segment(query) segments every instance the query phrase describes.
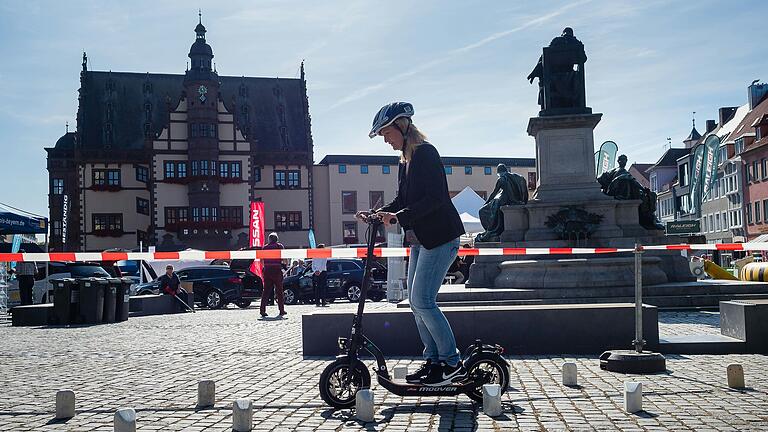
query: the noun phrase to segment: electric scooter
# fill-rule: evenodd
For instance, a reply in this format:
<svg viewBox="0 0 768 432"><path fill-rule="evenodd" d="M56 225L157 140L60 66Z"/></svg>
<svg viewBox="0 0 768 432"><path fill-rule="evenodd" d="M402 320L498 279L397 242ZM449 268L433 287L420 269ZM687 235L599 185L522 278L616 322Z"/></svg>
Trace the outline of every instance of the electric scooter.
<svg viewBox="0 0 768 432"><path fill-rule="evenodd" d="M364 335L362 327L362 319L368 290L370 285L375 235L382 223L381 219L375 216L367 215L362 217L369 226L366 233L367 241L367 252L361 294L356 315L353 319L350 337L338 339L340 353L335 360L325 368L320 377L319 388L322 399L330 406L336 408L349 408L355 405L357 391L370 387L371 379L370 374L365 365L359 358L360 351L365 350L376 359L375 371L379 385L396 395L409 397L466 395L474 401L482 403L482 385L487 384L499 384L502 392L506 392L510 381L509 366L501 354L505 351L501 346L484 344L478 339L463 352L462 359L469 375L462 381L441 386L430 386L408 383L403 380L396 380L389 374L384 355L371 340Z"/></svg>

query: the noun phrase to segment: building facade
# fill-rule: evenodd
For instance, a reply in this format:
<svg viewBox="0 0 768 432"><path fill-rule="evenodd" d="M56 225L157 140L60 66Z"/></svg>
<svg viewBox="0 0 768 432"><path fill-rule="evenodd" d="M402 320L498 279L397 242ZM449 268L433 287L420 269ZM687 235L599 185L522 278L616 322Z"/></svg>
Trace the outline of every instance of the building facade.
<svg viewBox="0 0 768 432"><path fill-rule="evenodd" d="M336 245L361 243L365 241L365 225L355 220L354 215L357 211L377 208L393 200L396 195L399 157L395 156L374 156L328 155L314 167L313 195L315 200L315 234L318 242ZM526 178L531 194L537 185L535 160L531 158L487 158L465 157L442 157L451 198L469 186L481 197L486 198L493 190L497 179L496 166L501 163L505 164L510 172L516 173ZM378 241L384 241L384 231L378 233Z"/></svg>
<svg viewBox="0 0 768 432"><path fill-rule="evenodd" d="M734 145L735 152L742 157L745 188L743 197L746 228L746 234L749 240L767 241L768 237L768 184L768 84L761 84L753 83L748 89L748 101L749 111L734 129L731 135Z"/></svg>
<svg viewBox="0 0 768 432"><path fill-rule="evenodd" d="M141 245L156 245L159 251L190 248L224 250L247 246L250 202L265 202L265 229L279 233L287 245L302 245L312 224L312 174L313 146L303 64L298 79L219 76L212 61L214 52L206 40L206 30L200 21L195 30L195 39L188 53L191 67L180 75L89 71L84 52L76 131L67 133L51 148L47 148L50 185L51 249L96 251L112 248L134 249Z"/></svg>

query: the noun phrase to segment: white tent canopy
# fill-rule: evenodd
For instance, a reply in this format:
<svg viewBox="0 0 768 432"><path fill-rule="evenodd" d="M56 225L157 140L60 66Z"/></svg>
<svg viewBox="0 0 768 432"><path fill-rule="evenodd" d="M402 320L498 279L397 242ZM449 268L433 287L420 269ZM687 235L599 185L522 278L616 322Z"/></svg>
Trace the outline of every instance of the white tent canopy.
<svg viewBox="0 0 768 432"><path fill-rule="evenodd" d="M484 231L484 229L479 218L473 216L465 212L460 214L460 217L464 226L464 228L467 233L479 233Z"/></svg>
<svg viewBox="0 0 768 432"><path fill-rule="evenodd" d="M465 187L462 191L452 198L452 201L459 214L466 213L475 218L479 218L479 209L485 204L485 200L481 197L470 187Z"/></svg>

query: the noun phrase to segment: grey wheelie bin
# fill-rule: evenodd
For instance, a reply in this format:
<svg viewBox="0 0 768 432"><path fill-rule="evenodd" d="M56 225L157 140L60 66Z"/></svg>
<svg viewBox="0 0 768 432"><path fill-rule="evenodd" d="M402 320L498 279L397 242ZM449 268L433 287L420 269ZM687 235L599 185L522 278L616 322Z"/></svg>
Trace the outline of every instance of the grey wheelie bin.
<svg viewBox="0 0 768 432"><path fill-rule="evenodd" d="M124 277L122 278L110 278L109 280L110 286L114 286L116 291L115 298L115 322L127 321L129 313L129 307L130 287L133 282L130 278Z"/></svg>
<svg viewBox="0 0 768 432"><path fill-rule="evenodd" d="M80 298L80 311L79 309L80 322L84 324L98 324L102 322L104 307L104 293L107 282L104 278L89 278L81 279L77 282L80 288L79 300Z"/></svg>
<svg viewBox="0 0 768 432"><path fill-rule="evenodd" d="M102 322L107 323L114 323L116 316L116 301L117 285L119 285L119 278L117 282L113 282L113 278L107 278L104 288L103 313Z"/></svg>
<svg viewBox="0 0 768 432"><path fill-rule="evenodd" d="M73 324L77 322L79 301L79 287L75 279L69 278L51 279L54 290L54 316L53 323L57 325L62 325Z"/></svg>

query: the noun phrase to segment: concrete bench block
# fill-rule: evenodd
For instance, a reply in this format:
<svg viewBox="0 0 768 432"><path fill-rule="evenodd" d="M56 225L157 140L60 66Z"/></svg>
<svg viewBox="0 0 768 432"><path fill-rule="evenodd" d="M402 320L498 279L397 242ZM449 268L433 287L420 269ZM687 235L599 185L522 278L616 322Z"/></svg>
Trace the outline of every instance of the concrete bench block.
<svg viewBox="0 0 768 432"><path fill-rule="evenodd" d="M501 387L497 384L486 384L482 386L483 402L483 413L491 417L500 416L503 411L501 401Z"/></svg>
<svg viewBox="0 0 768 432"><path fill-rule="evenodd" d="M121 408L116 411L114 417L114 432L136 432L136 414L134 408Z"/></svg>
<svg viewBox="0 0 768 432"><path fill-rule="evenodd" d="M626 381L624 387L624 407L626 412L631 413L642 411L642 383L638 382L634 382Z"/></svg>
<svg viewBox="0 0 768 432"><path fill-rule="evenodd" d="M741 389L745 388L745 384L744 373L742 365L738 364L729 364L727 367L727 379L728 387L732 388Z"/></svg>
<svg viewBox="0 0 768 432"><path fill-rule="evenodd" d="M407 374L408 374L408 367L406 366L395 366L393 370L394 379L399 380L403 380L405 379Z"/></svg>
<svg viewBox="0 0 768 432"><path fill-rule="evenodd" d="M198 398L197 407L201 408L204 407L210 407L215 405L215 381L211 380L201 380L198 384Z"/></svg>
<svg viewBox="0 0 768 432"><path fill-rule="evenodd" d="M565 362L562 366L562 384L566 386L578 386L577 369L576 363L572 362Z"/></svg>
<svg viewBox="0 0 768 432"><path fill-rule="evenodd" d="M53 304L36 304L34 305L16 306L10 309L10 312L12 316L12 326L43 326L51 324L54 317L53 308Z"/></svg>
<svg viewBox="0 0 768 432"><path fill-rule="evenodd" d="M251 399L238 399L233 402L233 430L237 432L247 432L252 430L253 418L253 407Z"/></svg>
<svg viewBox="0 0 768 432"><path fill-rule="evenodd" d="M375 409L374 402L374 392L369 389L361 389L356 394L356 417L359 421L366 422L374 422L374 413Z"/></svg>
<svg viewBox="0 0 768 432"><path fill-rule="evenodd" d="M169 314L185 312L184 308L173 296L162 294L157 295L151 294L152 295L132 296L129 300L129 308L131 316L141 316L154 315ZM182 293L178 295L189 304L188 305L192 306L194 301L194 295L191 293Z"/></svg>
<svg viewBox="0 0 768 432"><path fill-rule="evenodd" d="M75 393L71 390L61 390L56 393L56 410L55 419L67 419L71 418L75 416Z"/></svg>

